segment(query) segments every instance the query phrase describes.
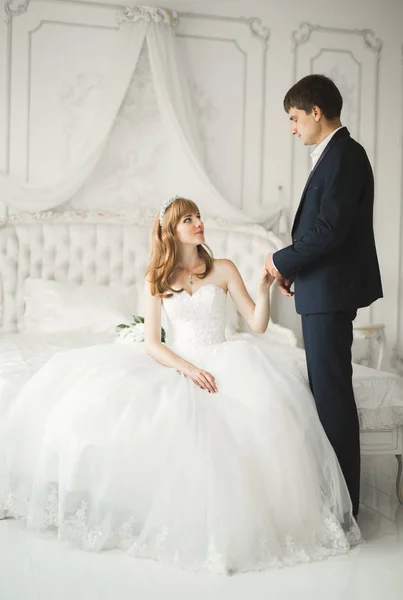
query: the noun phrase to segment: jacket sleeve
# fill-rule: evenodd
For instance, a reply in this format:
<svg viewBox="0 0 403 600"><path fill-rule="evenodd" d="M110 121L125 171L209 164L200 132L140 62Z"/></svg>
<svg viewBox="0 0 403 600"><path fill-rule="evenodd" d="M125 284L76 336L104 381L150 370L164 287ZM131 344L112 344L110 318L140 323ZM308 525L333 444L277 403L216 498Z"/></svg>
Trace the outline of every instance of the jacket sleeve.
<svg viewBox="0 0 403 600"><path fill-rule="evenodd" d="M281 275L290 279L299 269L328 254L335 252L340 245L344 242L355 219L364 186L366 170L363 153L355 152L353 156L349 153L341 153L336 157L333 169L326 183L326 187L321 198L319 213L315 225L299 239L294 240L292 244L287 247L276 252L273 256L273 261Z"/></svg>

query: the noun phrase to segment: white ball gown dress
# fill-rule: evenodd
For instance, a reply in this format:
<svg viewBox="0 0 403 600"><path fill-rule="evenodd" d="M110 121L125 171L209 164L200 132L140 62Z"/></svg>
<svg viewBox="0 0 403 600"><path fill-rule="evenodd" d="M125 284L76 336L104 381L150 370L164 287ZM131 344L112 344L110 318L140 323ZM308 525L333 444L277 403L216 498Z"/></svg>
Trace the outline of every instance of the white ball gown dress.
<svg viewBox="0 0 403 600"><path fill-rule="evenodd" d="M0 486L0 507L4 515L24 519L29 528L54 531L59 539L74 541L86 550L123 549L133 556L159 560L189 569L229 573L297 564L347 552L352 545L360 542L360 532L353 518L349 496L338 462L320 423L308 384L292 359L277 346L225 339L226 294L220 287L206 284L190 296L184 291L162 301L169 327L169 344L175 352L215 375L219 393L209 394L175 371L160 365L147 355L143 344L109 344L66 351L55 356L25 385L10 411L2 436L2 460Z"/></svg>

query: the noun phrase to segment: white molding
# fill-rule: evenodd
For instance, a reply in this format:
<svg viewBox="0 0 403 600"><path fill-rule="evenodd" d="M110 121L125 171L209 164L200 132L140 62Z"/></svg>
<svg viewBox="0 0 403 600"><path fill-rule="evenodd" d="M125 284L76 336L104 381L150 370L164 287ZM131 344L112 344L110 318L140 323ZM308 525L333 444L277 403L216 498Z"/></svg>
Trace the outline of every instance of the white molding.
<svg viewBox="0 0 403 600"><path fill-rule="evenodd" d="M344 34L362 37L365 47L374 52L376 57L374 89L374 119L375 123L374 132L374 139L372 145L372 159L374 170L376 170L376 151L377 147L378 113L379 65L380 55L383 44L382 40L376 37L373 31L369 29L347 29L328 27L305 22L300 24L299 29L292 32L291 36L292 50L294 55L293 74L293 82L295 83L297 79L298 53L298 48L311 40L312 36L315 32L334 34ZM295 161L295 148L293 144L292 149L291 160L290 195L293 203L295 191L294 187ZM348 49L353 59L359 64L361 63L350 49ZM331 51L345 51L347 48L331 48Z"/></svg>
<svg viewBox="0 0 403 600"><path fill-rule="evenodd" d="M373 30L367 29L360 29L336 28L312 24L307 22L300 23L299 30L293 31L291 35L292 49L294 55L293 74L293 81L296 82L297 76L298 48L302 45L310 41L313 33L318 32L333 34L344 34L362 37L365 47L374 52L376 56L375 77L375 121L373 151L373 160L374 172L376 168L376 153L377 141L378 119L378 108L379 70L379 64L383 43L381 39L377 38ZM295 150L293 145L292 149L291 166L291 198L294 199L294 172ZM350 54L355 61L361 65L361 62L354 56L353 52L349 49ZM346 50L345 48L332 48L331 51L339 51ZM321 48L322 52L325 49Z"/></svg>
<svg viewBox="0 0 403 600"><path fill-rule="evenodd" d="M118 7L116 14L118 25L125 21L130 21L137 22L138 20L151 21L168 24L174 27L179 24L179 16L177 11L155 7L145 6L134 6L126 5L122 7Z"/></svg>
<svg viewBox="0 0 403 600"><path fill-rule="evenodd" d="M263 202L263 193L266 107L266 67L268 43L270 35L269 30L258 17L244 17L234 18L183 12L179 14L179 24L175 21L178 36L193 37L186 32L180 33L180 23L186 22L188 30L190 21L196 25L190 29L197 29L201 33L200 37L234 43L241 54L244 62L244 80L241 84L244 104L243 127L243 139L241 143L242 178L239 196L241 208L246 198L258 208ZM105 13L110 23L114 20L115 25L126 9L122 5L92 4L94 10L90 10L92 3L80 3L66 0L62 3L56 2L39 2L31 5L36 9L30 11L24 21L9 23L10 37L8 63L9 80L8 87L8 115L9 131L7 135L7 170L25 179L29 176L29 113L30 69L31 59L30 54L32 37L44 24L75 22L85 22L92 18L97 22L99 12L103 13L101 20L105 21ZM8 11L13 10L13 14L22 14L29 7L27 2L17 7L8 6Z"/></svg>
<svg viewBox="0 0 403 600"><path fill-rule="evenodd" d="M391 361L393 366L399 374L403 376L403 348L400 346L403 345L403 258L403 178L403 41L400 47L401 73L401 116L402 120L401 125L401 187L400 218L400 231L399 242L398 259L399 263L398 272L397 309L397 328L396 345L394 346Z"/></svg>
<svg viewBox="0 0 403 600"><path fill-rule="evenodd" d="M245 60L244 68L243 93L244 101L243 124L241 204L241 209L247 197L248 205L258 207L263 203L263 192L266 104L266 67L268 44L270 33L269 28L265 26L258 17L227 17L186 12L180 14L180 25L177 32L177 37L194 38L234 43ZM258 155L261 160L255 160ZM227 27L222 27L223 22Z"/></svg>
<svg viewBox="0 0 403 600"><path fill-rule="evenodd" d="M18 16L26 12L27 12L31 0L23 0L23 4L18 0L6 0L4 8L6 15L6 23L10 23L13 18Z"/></svg>
<svg viewBox="0 0 403 600"><path fill-rule="evenodd" d="M8 131L7 166L8 171L22 178L27 179L29 171L30 98L31 80L31 52L32 36L40 30L43 25L51 25L55 24L82 27L99 27L105 29L119 29L116 19L116 5L113 10L107 7L89 12L87 7L75 3L71 6L48 2L39 3L32 3L31 10L20 20L13 20L8 27L9 34L8 69L9 77L7 95L9 133Z"/></svg>
<svg viewBox="0 0 403 600"><path fill-rule="evenodd" d="M247 18L241 17L240 19L245 22L249 24L252 34L254 35L263 42L266 48L268 48L268 45L270 36L270 32L269 28L262 23L261 19L254 17Z"/></svg>
<svg viewBox="0 0 403 600"><path fill-rule="evenodd" d="M291 38L294 52L297 50L298 46L307 42L310 38L313 32L317 31L335 33L347 33L362 36L365 46L376 53L378 61L380 59L380 55L383 45L381 38L377 38L373 30L369 29L361 29L335 28L312 24L307 22L300 23L299 29L292 32Z"/></svg>
<svg viewBox="0 0 403 600"><path fill-rule="evenodd" d="M264 46L267 50L270 37L270 29L262 23L261 19L257 17L231 17L216 15L212 15L200 13L184 12L179 12L179 18L186 18L201 19L207 21L217 22L234 23L232 24L240 23L249 26L250 32L253 36L263 43Z"/></svg>

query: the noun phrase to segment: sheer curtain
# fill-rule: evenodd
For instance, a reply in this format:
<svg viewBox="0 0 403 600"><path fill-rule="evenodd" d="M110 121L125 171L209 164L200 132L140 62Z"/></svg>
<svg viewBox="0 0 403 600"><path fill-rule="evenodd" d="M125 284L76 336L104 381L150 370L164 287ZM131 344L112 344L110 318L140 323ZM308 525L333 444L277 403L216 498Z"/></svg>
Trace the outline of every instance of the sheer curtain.
<svg viewBox="0 0 403 600"><path fill-rule="evenodd" d="M238 209L222 196L208 176L203 163L201 147L186 81L182 72L176 46L175 27L178 22L177 12L159 8L144 7L126 7L118 12L119 28L116 47L93 119L82 151L57 183L46 185L33 184L4 173L0 175L0 195L6 205L15 209L30 212L49 210L67 203L73 207L78 206L77 198L83 197L83 189L87 188L86 210L102 196L102 188L91 194L89 190L92 175L102 161L105 152L128 95L142 55L147 52L152 83L154 89L160 127L159 136L163 135L164 141L142 179L135 177L119 187L126 187L127 208L138 208L143 195L143 204L149 204L153 209L167 198L177 194L193 198L199 205L204 215L240 223L263 223L270 227L277 219L281 211L280 204L274 204L254 214ZM92 208L100 208L99 203Z"/></svg>

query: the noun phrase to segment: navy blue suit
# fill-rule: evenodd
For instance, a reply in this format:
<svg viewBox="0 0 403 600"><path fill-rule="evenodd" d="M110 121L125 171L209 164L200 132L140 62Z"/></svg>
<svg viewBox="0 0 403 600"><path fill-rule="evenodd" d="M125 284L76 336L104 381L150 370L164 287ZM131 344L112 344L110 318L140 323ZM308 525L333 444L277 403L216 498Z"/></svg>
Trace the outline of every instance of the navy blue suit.
<svg viewBox="0 0 403 600"><path fill-rule="evenodd" d="M296 311L301 314L309 380L321 421L337 455L350 492L354 514L358 513L360 468L359 427L352 385L351 349L352 341L352 323L358 308L368 306L383 295L373 230L374 183L372 169L364 148L351 138L347 128L342 128L333 135L307 180L292 228L292 244L274 254L273 261L279 272L286 278L294 280Z"/></svg>

